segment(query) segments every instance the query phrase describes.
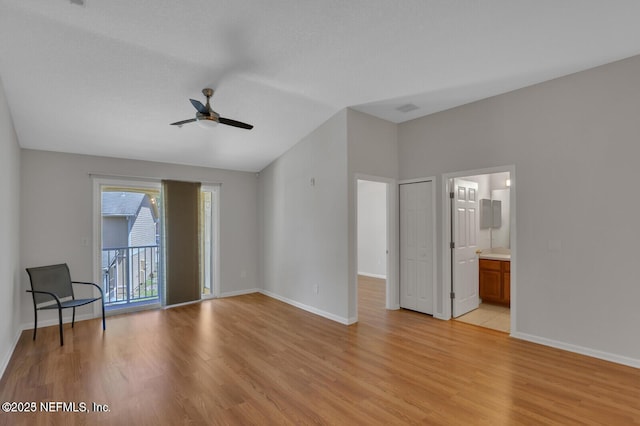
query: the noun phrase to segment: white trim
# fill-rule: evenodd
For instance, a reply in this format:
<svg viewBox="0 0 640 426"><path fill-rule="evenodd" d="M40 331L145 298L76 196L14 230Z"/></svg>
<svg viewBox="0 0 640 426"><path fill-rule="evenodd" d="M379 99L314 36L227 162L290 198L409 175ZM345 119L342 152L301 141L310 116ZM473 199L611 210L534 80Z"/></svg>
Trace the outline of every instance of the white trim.
<svg viewBox="0 0 640 426"><path fill-rule="evenodd" d="M432 252L434 257L433 261L432 282L433 282L432 295L433 304L432 311L432 316L435 318L440 318L437 308L438 303L437 292L438 288L437 271L438 260L437 241L437 199L436 195L437 191L437 181L435 176L430 177L398 180L398 188L400 185L427 182L432 182L432 195L431 199L433 223L432 228L433 241L432 246ZM398 238L400 238L400 219L398 219ZM398 291L400 291L400 272L399 270L398 285ZM397 209L399 213L400 207L400 201L398 197ZM398 263L400 262L399 249L398 251ZM398 309L400 308L400 304L398 303Z"/></svg>
<svg viewBox="0 0 640 426"><path fill-rule="evenodd" d="M170 309L174 308L179 307L190 305L200 303L204 300L202 299L196 299L198 300L189 301L175 304L164 306L162 306L162 309L167 310L165 309Z"/></svg>
<svg viewBox="0 0 640 426"><path fill-rule="evenodd" d="M220 214L221 184L203 184L201 187L201 192L211 192L213 208L212 213L212 230L214 235L212 241L213 263L212 267L213 273L211 279L212 282L211 295L201 295L201 299L211 299L219 297L220 289L219 283L220 281Z"/></svg>
<svg viewBox="0 0 640 426"><path fill-rule="evenodd" d="M442 204L441 208L442 214L442 225L441 229L442 239L442 262L441 266L442 270L442 294L440 302L442 303L442 311L437 313L440 319L447 320L452 318L450 293L451 291L451 272L450 268L451 262L450 242L451 234L451 213L450 192L453 190L450 187L450 178L443 174L441 186L442 188Z"/></svg>
<svg viewBox="0 0 640 426"><path fill-rule="evenodd" d="M93 173L91 172L87 174L92 178L102 179L107 180L136 181L145 182L150 182L157 183L159 186L163 180L178 180L192 182L197 182L203 185L221 185L223 182L209 182L203 179L190 179L186 180L180 177L171 177L167 176L163 177L153 177L151 176L147 177L143 176L123 175L104 174L100 173Z"/></svg>
<svg viewBox="0 0 640 426"><path fill-rule="evenodd" d="M640 359L631 358L602 351L562 342L521 332L511 333L511 337L563 350L570 352L608 361L636 368L640 368Z"/></svg>
<svg viewBox="0 0 640 426"><path fill-rule="evenodd" d="M249 289L234 291L222 293L218 296L221 298L232 297L261 292L261 290L257 288L252 288L254 289Z"/></svg>
<svg viewBox="0 0 640 426"><path fill-rule="evenodd" d="M108 317L117 315L143 311L157 309L161 308L160 302L155 302L157 303L152 303L134 306L129 306L118 309L117 308L105 309L105 316Z"/></svg>
<svg viewBox="0 0 640 426"><path fill-rule="evenodd" d="M345 325L349 325L353 324L357 321L357 317L345 318L311 306L298 302L288 298L284 297L263 289L260 289L259 292L264 295L288 304L311 313L315 314L334 321Z"/></svg>
<svg viewBox="0 0 640 426"><path fill-rule="evenodd" d="M359 271L356 273L360 276L362 276L374 278L386 280L387 276L385 275L368 273Z"/></svg>
<svg viewBox="0 0 640 426"><path fill-rule="evenodd" d="M38 322L38 329L45 327L55 326L59 326L59 318L50 318L52 319L40 320ZM75 323L98 318L102 319L101 315L97 316L90 314L76 315ZM33 322L28 323L23 323L20 328L23 330L33 330ZM67 324L72 322L72 318L70 314L69 316L63 316L63 324Z"/></svg>
<svg viewBox="0 0 640 426"><path fill-rule="evenodd" d="M404 184L418 183L431 181L435 183L436 182L436 178L437 177L433 176L432 177L428 177L416 178L399 180L398 183L399 185Z"/></svg>
<svg viewBox="0 0 640 426"><path fill-rule="evenodd" d="M5 353L2 360L2 364L0 364L0 378L2 378L11 359L15 351L16 347L24 329L21 327L19 327L13 340L13 342L10 346L9 350Z"/></svg>
<svg viewBox="0 0 640 426"><path fill-rule="evenodd" d="M516 215L516 189L517 183L515 165L508 165L488 168L456 172L443 174L441 186L442 190L441 196L442 204L442 261L442 294L443 312L437 314L437 318L447 320L452 319L450 295L451 291L451 252L449 247L450 239L450 211L449 192L453 189L449 187L451 179L465 177L498 173L509 172L511 181L510 192L510 220L511 282L510 328L513 336L517 331L516 313L517 307L517 278Z"/></svg>

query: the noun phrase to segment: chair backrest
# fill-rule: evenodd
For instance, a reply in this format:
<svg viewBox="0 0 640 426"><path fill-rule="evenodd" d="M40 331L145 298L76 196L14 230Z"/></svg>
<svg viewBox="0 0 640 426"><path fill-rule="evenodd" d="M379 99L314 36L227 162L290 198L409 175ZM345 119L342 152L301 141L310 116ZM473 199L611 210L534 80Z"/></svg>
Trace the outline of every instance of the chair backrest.
<svg viewBox="0 0 640 426"><path fill-rule="evenodd" d="M71 281L69 269L66 263L47 266L28 268L26 269L29 275L31 284L31 289L35 291L46 291L56 294L61 299L69 297L73 297L73 289ZM44 302L48 302L52 300L50 296L43 294L33 293L36 305Z"/></svg>

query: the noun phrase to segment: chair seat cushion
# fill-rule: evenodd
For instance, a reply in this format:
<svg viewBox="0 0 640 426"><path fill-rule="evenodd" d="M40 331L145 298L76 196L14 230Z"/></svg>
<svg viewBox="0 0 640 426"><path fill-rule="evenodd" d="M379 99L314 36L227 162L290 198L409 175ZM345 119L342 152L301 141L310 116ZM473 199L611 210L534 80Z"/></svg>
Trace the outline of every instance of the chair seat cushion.
<svg viewBox="0 0 640 426"><path fill-rule="evenodd" d="M91 303L102 298L98 297L96 298L80 299L70 300L64 301L60 303L62 308L69 308L76 307ZM54 303L54 304L41 307L40 309L58 309L58 305Z"/></svg>

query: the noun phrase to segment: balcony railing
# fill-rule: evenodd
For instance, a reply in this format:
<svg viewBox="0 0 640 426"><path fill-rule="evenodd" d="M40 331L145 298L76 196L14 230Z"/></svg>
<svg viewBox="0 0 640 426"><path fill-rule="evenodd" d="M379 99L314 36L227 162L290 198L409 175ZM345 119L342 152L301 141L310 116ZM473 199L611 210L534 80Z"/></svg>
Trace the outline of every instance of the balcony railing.
<svg viewBox="0 0 640 426"><path fill-rule="evenodd" d="M112 306L143 302L153 303L158 300L158 275L159 253L157 244L152 246L119 247L102 250L103 287L105 298L105 306Z"/></svg>

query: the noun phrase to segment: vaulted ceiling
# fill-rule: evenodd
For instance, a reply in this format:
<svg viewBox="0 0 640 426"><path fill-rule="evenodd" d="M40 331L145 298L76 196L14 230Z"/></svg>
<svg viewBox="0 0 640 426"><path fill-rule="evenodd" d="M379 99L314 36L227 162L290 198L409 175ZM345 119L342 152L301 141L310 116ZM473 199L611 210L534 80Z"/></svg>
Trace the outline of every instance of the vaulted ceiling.
<svg viewBox="0 0 640 426"><path fill-rule="evenodd" d="M27 148L179 163L239 170L259 171L343 107L350 107L397 123L640 53L640 2L577 0L558 1L384 0L232 0L109 0L53 0L0 0L0 73L21 147ZM168 123L195 116L189 98L205 101L200 92L204 87L214 87L213 108L223 116L253 124L255 128L249 131L222 125L207 130L193 124L179 128ZM404 113L397 109L410 103L418 108Z"/></svg>

